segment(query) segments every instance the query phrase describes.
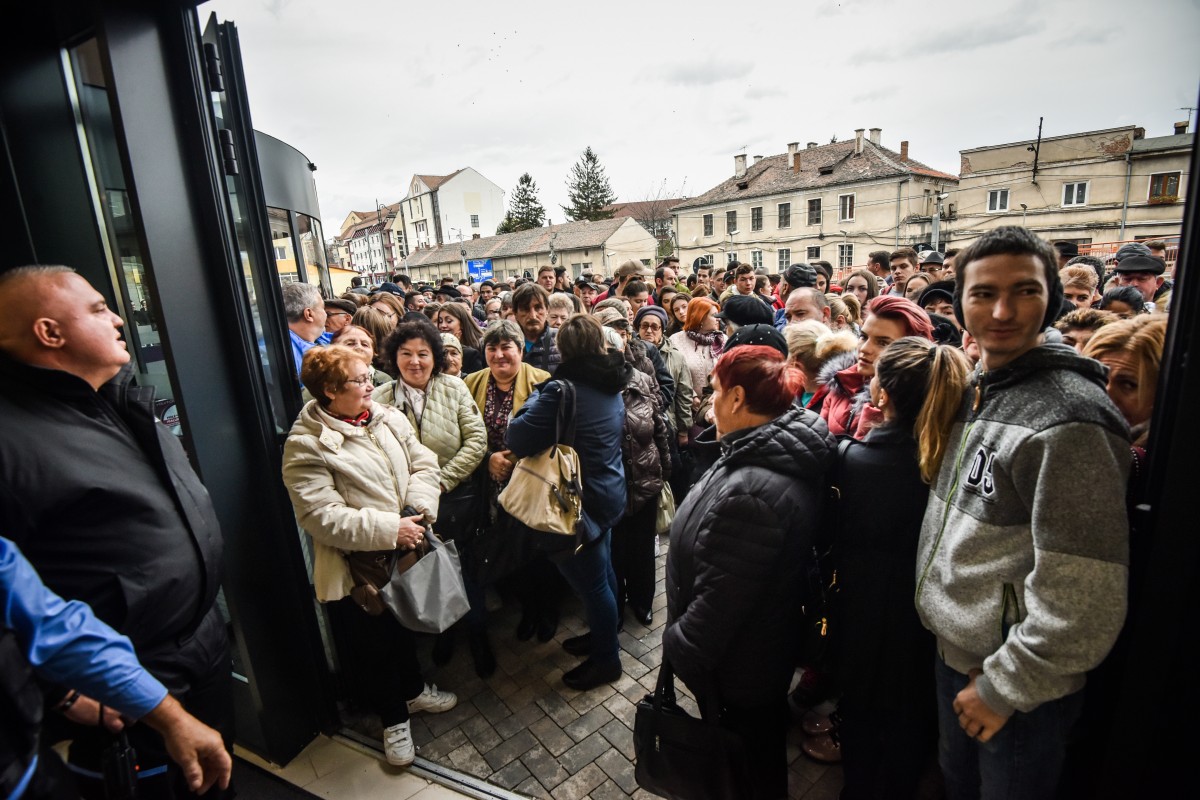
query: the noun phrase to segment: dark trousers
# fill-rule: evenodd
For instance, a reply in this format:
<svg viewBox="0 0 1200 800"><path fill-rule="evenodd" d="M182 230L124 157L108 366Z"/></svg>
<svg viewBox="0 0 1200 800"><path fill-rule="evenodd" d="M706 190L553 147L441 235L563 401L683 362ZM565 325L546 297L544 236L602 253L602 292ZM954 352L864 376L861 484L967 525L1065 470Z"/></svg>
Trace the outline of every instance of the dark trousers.
<svg viewBox="0 0 1200 800"><path fill-rule="evenodd" d="M886 709L855 702L847 690L838 704L838 712L842 719L838 731L843 761L844 783L840 800L902 800L915 797L922 776L937 748L937 712L936 701L932 693L916 696L913 703L898 703L892 708ZM895 687L898 693L903 694L906 687Z"/></svg>
<svg viewBox="0 0 1200 800"><path fill-rule="evenodd" d="M721 715L721 726L738 734L744 744L750 781L743 796L744 800L781 800L787 797L787 765L786 742L789 719L785 696L781 693L779 700L764 706L742 708L725 706ZM697 694L697 702L701 710L705 708L703 697Z"/></svg>
<svg viewBox="0 0 1200 800"><path fill-rule="evenodd" d="M189 790L177 765L168 757L162 738L145 724L136 724L126 729L129 743L136 752L139 769L137 793L139 800L179 800L198 797ZM227 751L232 752L233 722L231 661L226 647L206 674L195 679L188 691L176 697L188 712L223 735ZM86 800L102 800L106 797L103 782L96 776L102 774L103 753L113 742L113 736L97 728L85 728L72 742L69 752L69 767L76 775L80 797ZM211 798L233 797L233 785L225 793L215 786L202 797Z"/></svg>
<svg viewBox="0 0 1200 800"><path fill-rule="evenodd" d="M650 610L654 599L655 581L655 563L654 548L657 501L652 499L648 501L637 511L622 518L612 530L612 566L617 578L618 592L617 601L618 617L627 603L640 612Z"/></svg>
<svg viewBox="0 0 1200 800"><path fill-rule="evenodd" d="M385 728L408 721L407 701L418 696L425 688L417 656L414 634L403 626L388 611L376 616L367 615L350 597L327 604L340 645L344 668L351 682L357 689L358 699L378 712Z"/></svg>

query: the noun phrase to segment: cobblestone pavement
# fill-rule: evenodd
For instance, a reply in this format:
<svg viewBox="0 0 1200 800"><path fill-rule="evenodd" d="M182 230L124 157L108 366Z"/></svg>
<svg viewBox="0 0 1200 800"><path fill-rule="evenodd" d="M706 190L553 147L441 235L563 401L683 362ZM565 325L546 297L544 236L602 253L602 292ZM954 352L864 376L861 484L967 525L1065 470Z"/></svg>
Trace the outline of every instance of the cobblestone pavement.
<svg viewBox="0 0 1200 800"><path fill-rule="evenodd" d="M420 714L413 717L412 732L420 756L526 796L566 800L656 797L638 788L634 779L632 730L636 703L654 688L662 655L661 640L666 620L664 581L666 544L664 538L658 562L656 596L649 628L626 618L624 631L619 635L623 674L617 682L580 693L563 686L561 675L581 661L562 650L561 641L587 631L579 603L572 597L564 602L557 636L549 642L517 641L513 635L520 615L515 603L492 611L489 622L498 668L491 678L484 682L475 675L463 632L450 662L440 669L431 667L432 637L423 637L419 652L428 678L459 696L457 707L441 715ZM803 733L794 725L788 741L789 797L795 800L836 799L842 787L841 769L814 763L799 751ZM380 734L378 718L359 720L353 727L377 741ZM680 703L696 714L690 698L682 695Z"/></svg>

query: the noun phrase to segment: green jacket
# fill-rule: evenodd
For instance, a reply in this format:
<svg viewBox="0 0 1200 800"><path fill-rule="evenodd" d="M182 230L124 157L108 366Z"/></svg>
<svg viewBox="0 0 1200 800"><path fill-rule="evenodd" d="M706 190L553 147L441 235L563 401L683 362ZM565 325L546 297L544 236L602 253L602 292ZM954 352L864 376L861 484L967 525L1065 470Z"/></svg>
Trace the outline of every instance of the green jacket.
<svg viewBox="0 0 1200 800"><path fill-rule="evenodd" d="M484 458L487 444L487 435L482 416L465 384L457 376L437 375L432 378L428 387L424 410L419 424L403 390L397 391L397 382L393 381L382 386L374 392L373 401L400 409L417 432L420 442L436 454L441 471L441 481L444 491L451 491L462 481L472 474Z"/></svg>

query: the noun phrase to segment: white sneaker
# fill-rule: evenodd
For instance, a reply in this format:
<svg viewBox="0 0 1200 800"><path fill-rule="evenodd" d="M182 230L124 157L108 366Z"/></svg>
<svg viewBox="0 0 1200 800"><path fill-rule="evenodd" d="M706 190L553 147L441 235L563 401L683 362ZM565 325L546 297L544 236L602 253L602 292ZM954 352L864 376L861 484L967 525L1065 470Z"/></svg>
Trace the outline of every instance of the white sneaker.
<svg viewBox="0 0 1200 800"><path fill-rule="evenodd" d="M407 706L410 713L425 711L433 713L440 713L448 711L455 707L457 703L457 696L451 692L438 690L435 684L425 684L422 693L412 700L407 701Z"/></svg>
<svg viewBox="0 0 1200 800"><path fill-rule="evenodd" d="M396 766L407 766L412 764L415 758L415 749L409 721L385 728L383 737L385 757L389 764Z"/></svg>

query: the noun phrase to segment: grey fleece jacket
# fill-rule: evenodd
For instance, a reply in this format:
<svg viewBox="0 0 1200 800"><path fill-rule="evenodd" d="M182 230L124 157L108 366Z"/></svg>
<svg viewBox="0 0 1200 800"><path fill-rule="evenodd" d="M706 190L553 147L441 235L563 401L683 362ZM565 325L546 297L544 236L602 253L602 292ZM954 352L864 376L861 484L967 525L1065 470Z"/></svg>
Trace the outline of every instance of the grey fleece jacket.
<svg viewBox="0 0 1200 800"><path fill-rule="evenodd" d="M977 371L969 386L923 520L917 564L916 607L924 625L937 636L939 651L948 666L964 674L981 667L976 686L981 699L997 713L1026 712L1083 688L1086 673L1106 656L1122 627L1126 609L1128 542L1125 491L1130 464L1128 427L1105 393L1105 367L1062 345L1042 345L992 373Z"/></svg>

